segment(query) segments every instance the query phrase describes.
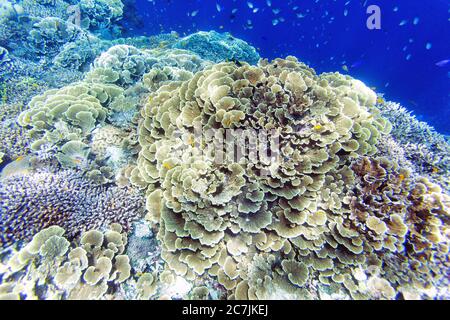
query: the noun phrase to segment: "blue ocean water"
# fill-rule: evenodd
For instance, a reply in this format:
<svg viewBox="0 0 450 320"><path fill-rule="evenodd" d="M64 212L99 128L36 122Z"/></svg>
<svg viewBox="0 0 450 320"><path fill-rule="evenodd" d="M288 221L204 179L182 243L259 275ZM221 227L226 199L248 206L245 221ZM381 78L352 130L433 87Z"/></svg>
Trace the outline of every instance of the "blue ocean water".
<svg viewBox="0 0 450 320"><path fill-rule="evenodd" d="M258 49L261 56L269 59L294 55L320 72L330 72L339 71L360 79L390 100L397 101L416 115L418 119L428 122L442 133L450 135L450 63L446 60L450 59L450 2L445 0L422 1L418 0L364 0L336 0L332 1L316 0L216 0L137 0L128 2L131 9L134 5L136 10L129 10L128 17L122 21L123 33L130 35L150 35L166 32L176 31L181 35L188 34L201 30L227 32L250 43ZM378 5L381 11L381 30L369 30L365 24L369 16L365 10L371 5Z"/></svg>

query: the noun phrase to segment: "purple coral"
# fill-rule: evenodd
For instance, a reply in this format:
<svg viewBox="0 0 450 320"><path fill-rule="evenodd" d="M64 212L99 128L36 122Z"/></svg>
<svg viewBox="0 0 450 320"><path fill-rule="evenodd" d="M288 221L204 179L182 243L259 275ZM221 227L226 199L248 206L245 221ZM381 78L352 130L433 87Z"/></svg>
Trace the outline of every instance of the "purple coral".
<svg viewBox="0 0 450 320"><path fill-rule="evenodd" d="M88 229L101 228L115 222L120 223L126 231L130 229L131 223L142 216L144 212L144 198L140 192L132 188L120 188L112 184L99 186L82 177L81 173L70 170L55 173L44 171L32 171L7 177L0 181L0 247L8 246L20 240L29 240L39 231L52 225L62 226L66 231L66 236L72 239Z"/></svg>

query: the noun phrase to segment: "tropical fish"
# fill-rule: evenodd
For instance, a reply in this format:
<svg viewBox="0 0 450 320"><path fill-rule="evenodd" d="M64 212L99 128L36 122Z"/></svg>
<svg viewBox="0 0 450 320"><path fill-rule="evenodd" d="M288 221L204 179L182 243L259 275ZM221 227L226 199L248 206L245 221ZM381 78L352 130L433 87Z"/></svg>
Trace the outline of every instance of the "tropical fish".
<svg viewBox="0 0 450 320"><path fill-rule="evenodd" d="M450 60L446 59L448 60L442 60L436 63L435 65L439 67L443 67L448 65L450 62Z"/></svg>
<svg viewBox="0 0 450 320"><path fill-rule="evenodd" d="M313 127L315 131L316 130L321 130L322 129L322 125L321 124L317 124Z"/></svg>
<svg viewBox="0 0 450 320"><path fill-rule="evenodd" d="M363 61L361 60L359 60L355 62L349 67L352 68L356 68L362 65L363 63Z"/></svg>

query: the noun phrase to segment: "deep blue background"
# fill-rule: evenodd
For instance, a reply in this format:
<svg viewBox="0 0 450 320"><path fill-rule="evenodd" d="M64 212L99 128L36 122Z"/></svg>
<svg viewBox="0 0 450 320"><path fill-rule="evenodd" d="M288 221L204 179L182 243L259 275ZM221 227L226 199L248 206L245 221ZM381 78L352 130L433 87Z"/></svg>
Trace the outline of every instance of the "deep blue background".
<svg viewBox="0 0 450 320"><path fill-rule="evenodd" d="M137 15L135 20L128 18L125 22L124 33L130 35L152 35L164 32L177 31L181 36L201 30L227 31L255 46L262 57L272 58L294 55L320 72L338 71L345 73L342 66L347 65L350 75L363 81L378 92L384 93L386 99L399 102L414 113L419 119L427 121L442 133L450 135L450 63L442 67L435 66L437 62L450 58L450 1L446 0L326 0L271 0L272 6L268 7L266 0L251 0L255 8L259 8L258 13L253 13L245 0L136 0ZM381 8L382 20L382 30L367 30L366 25L367 16L366 8L373 3ZM272 20L283 16L285 21L274 26ZM216 3L222 7L221 13L216 10ZM426 49L427 42L432 44L431 50ZM231 13L234 8L238 9L233 18ZM280 9L280 14L274 14L273 9ZM196 16L192 17L191 12L199 10ZM420 19L417 24L412 23L416 17ZM406 25L400 26L402 20L406 20ZM253 28L248 28L249 19ZM299 18L297 14L304 16ZM346 9L348 14L344 15Z"/></svg>

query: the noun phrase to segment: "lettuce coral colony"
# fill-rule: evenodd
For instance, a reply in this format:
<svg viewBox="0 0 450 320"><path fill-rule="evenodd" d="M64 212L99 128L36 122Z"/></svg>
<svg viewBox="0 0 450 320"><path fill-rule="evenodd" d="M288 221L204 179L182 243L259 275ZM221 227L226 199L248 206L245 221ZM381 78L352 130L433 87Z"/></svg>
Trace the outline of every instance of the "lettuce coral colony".
<svg viewBox="0 0 450 320"><path fill-rule="evenodd" d="M0 147L0 162L6 159L0 180L0 299L381 299L448 298L450 196L448 192L448 142L393 102L380 103L376 93L360 81L338 73L319 74L293 56L271 61L260 59L254 47L229 35L203 31L180 39L176 34L161 35L165 45L151 45L148 39L102 40L94 33L103 28L115 33L114 25L124 13L121 0L79 1L84 18L80 27L65 22L57 9L65 1L38 1L53 17L34 13L28 40L31 52L49 59L41 63L57 70L75 69L74 78L66 78L58 85L37 87L35 94L21 95L13 79L6 79L13 96L2 101L0 137L7 142ZM255 145L242 138L243 133L269 132L278 144L269 157L248 161ZM17 49L3 48L5 41L0 36L0 64L7 63L26 74L23 67L29 57ZM0 1L5 30L22 8L8 1ZM229 133L247 159L237 159L228 153L223 137ZM27 72L39 69L35 60ZM23 95L22 105L13 103ZM209 134L197 135L197 128Z"/></svg>

